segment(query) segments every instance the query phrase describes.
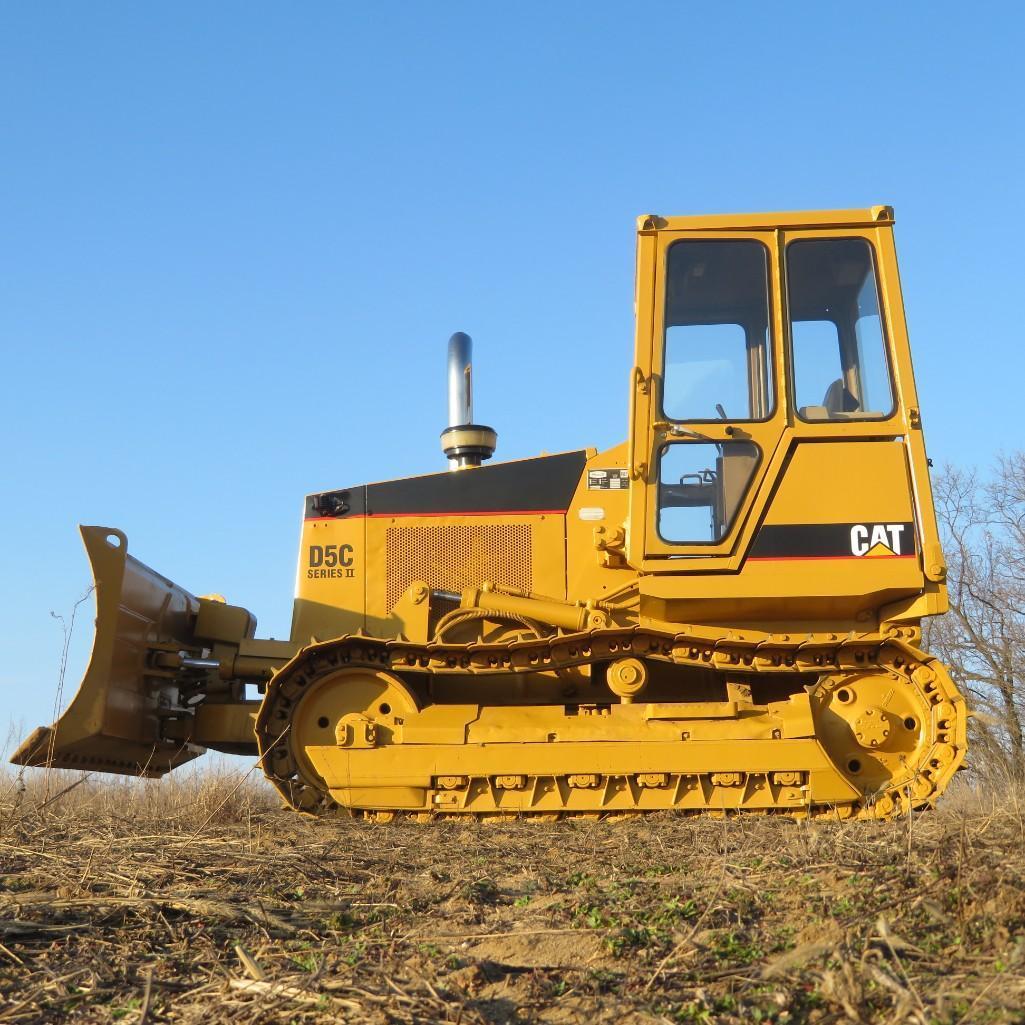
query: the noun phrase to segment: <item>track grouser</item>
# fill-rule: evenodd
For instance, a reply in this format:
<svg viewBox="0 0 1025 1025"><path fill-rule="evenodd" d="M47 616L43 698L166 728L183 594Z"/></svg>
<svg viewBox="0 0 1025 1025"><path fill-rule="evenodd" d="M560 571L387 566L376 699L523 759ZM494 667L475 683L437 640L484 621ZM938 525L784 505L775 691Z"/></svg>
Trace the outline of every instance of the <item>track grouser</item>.
<svg viewBox="0 0 1025 1025"><path fill-rule="evenodd" d="M946 611L945 564L938 538L888 207L809 213L638 219L635 338L625 443L484 466L495 451L496 432L472 421L469 337L457 333L449 343L449 426L441 435L448 471L312 494L306 498L291 636L288 641L257 639L253 615L216 597L196 597L134 559L116 528L81 527L96 581L97 629L91 660L77 695L56 724L34 731L13 757L20 764L159 776L210 749L255 756L286 802L307 814L340 809L366 815L597 815L653 810L782 812L797 816L886 817L933 803L965 758L966 707L944 666L920 649L922 619Z"/></svg>

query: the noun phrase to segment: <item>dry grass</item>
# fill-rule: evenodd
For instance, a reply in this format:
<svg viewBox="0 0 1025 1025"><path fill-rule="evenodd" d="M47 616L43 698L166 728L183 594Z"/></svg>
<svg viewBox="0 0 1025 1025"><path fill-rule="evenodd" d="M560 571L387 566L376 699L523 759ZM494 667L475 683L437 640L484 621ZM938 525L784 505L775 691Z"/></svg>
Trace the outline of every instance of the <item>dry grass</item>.
<svg viewBox="0 0 1025 1025"><path fill-rule="evenodd" d="M1025 808L962 791L935 813L889 824L810 824L769 819L717 820L658 817L614 822L366 825L344 819L312 823L277 808L261 783L221 774L144 784L92 779L52 799L77 776L53 776L44 808L42 774L32 774L25 792L0 776L0 1022L511 1022L782 1022L1005 1023L1025 1021Z"/></svg>

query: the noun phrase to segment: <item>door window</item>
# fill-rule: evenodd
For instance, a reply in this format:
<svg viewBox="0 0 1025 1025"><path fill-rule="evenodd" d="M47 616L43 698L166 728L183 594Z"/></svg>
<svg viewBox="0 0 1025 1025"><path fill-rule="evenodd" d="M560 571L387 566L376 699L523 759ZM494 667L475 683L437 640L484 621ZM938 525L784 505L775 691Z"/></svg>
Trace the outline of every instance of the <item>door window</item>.
<svg viewBox="0 0 1025 1025"><path fill-rule="evenodd" d="M768 255L763 243L751 240L720 241L680 240L669 246L666 286L664 370L662 396L663 414L672 421L757 420L767 418L773 409L772 364L769 342Z"/></svg>
<svg viewBox="0 0 1025 1025"><path fill-rule="evenodd" d="M658 530L662 540L673 543L716 543L727 534L757 466L759 454L757 446L748 442L731 441L722 443L688 442L671 443L663 447L659 458Z"/></svg>

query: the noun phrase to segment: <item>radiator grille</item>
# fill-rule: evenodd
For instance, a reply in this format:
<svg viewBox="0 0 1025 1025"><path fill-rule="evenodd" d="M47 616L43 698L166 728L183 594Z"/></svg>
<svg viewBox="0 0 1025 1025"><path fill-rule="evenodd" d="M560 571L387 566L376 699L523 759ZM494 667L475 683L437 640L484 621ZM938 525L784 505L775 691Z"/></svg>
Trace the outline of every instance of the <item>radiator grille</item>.
<svg viewBox="0 0 1025 1025"><path fill-rule="evenodd" d="M391 527L386 529L387 566L387 608L389 613L412 581L423 580L433 588L455 591L478 586L486 581L527 590L532 590L532 527L528 524L474 524L464 525Z"/></svg>

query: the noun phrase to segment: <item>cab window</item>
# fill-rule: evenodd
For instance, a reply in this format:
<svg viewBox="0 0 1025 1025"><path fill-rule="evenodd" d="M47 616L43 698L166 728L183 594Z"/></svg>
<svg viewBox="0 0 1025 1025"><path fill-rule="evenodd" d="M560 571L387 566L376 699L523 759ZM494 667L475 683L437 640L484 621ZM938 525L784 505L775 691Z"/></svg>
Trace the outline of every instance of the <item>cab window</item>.
<svg viewBox="0 0 1025 1025"><path fill-rule="evenodd" d="M727 535L750 483L759 460L759 450L752 442L728 441L719 443L695 442L676 442L664 446L659 455L658 528L661 539L671 543L698 544L718 543Z"/></svg>
<svg viewBox="0 0 1025 1025"><path fill-rule="evenodd" d="M769 340L769 286L767 249L759 242L751 240L679 240L669 247L667 261L662 413L672 421L757 420L768 418L773 409L772 364Z"/></svg>
<svg viewBox="0 0 1025 1025"><path fill-rule="evenodd" d="M852 239L809 239L792 242L787 248L786 259L795 402L799 416L806 420L882 419L893 413L893 394L880 309L872 247L866 239Z"/></svg>

